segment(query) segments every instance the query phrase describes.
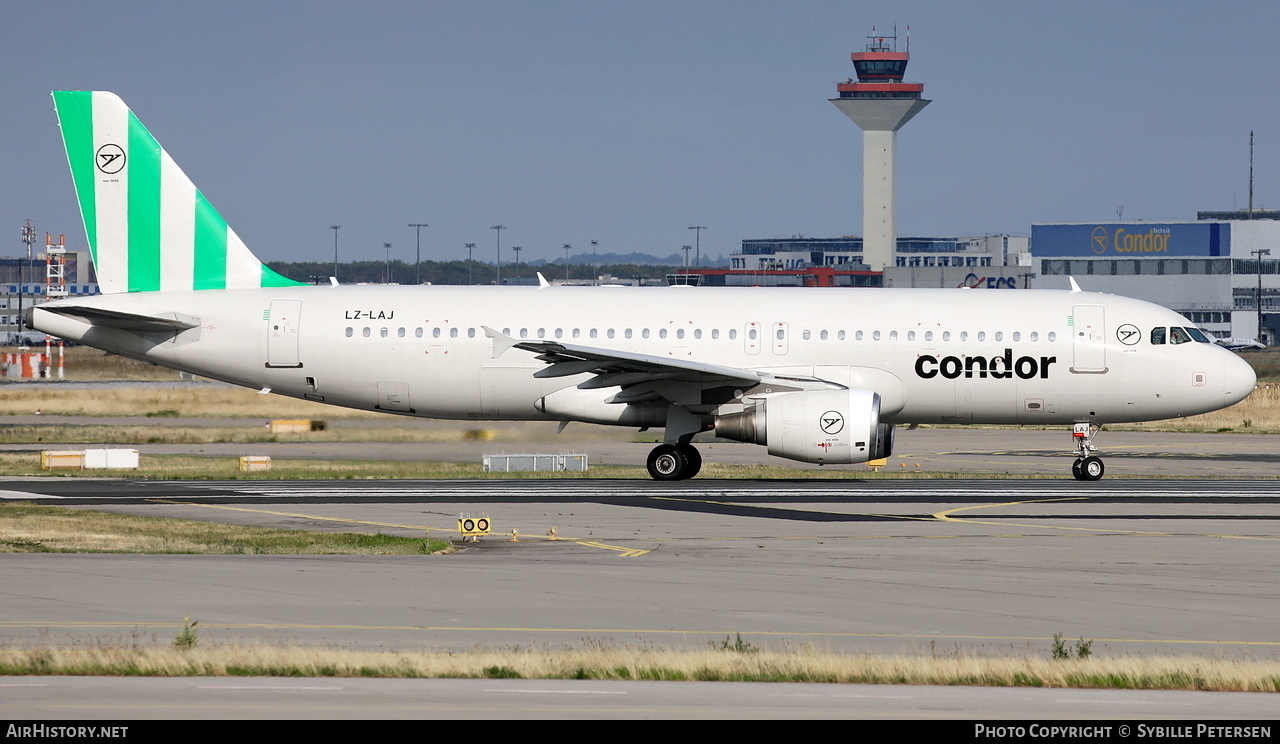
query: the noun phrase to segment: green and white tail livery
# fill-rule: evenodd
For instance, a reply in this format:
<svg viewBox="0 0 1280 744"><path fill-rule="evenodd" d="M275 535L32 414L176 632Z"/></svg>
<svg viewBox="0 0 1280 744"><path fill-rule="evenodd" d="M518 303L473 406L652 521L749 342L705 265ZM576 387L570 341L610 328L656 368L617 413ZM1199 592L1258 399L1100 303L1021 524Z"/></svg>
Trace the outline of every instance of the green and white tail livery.
<svg viewBox="0 0 1280 744"><path fill-rule="evenodd" d="M54 91L53 97L99 285L104 293L274 287L299 285L261 264L120 98L111 92Z"/></svg>

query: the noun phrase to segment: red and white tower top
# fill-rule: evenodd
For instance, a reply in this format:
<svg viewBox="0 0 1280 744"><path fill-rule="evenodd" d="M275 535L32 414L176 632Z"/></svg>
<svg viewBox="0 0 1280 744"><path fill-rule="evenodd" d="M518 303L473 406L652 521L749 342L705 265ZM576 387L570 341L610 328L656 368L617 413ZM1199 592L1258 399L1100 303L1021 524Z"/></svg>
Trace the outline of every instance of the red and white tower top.
<svg viewBox="0 0 1280 744"><path fill-rule="evenodd" d="M851 79L837 85L838 98L865 99L887 98L908 99L921 99L924 87L922 83L903 83L906 68L910 58L909 49L909 34L907 38L907 51L896 51L896 34L885 36L876 35L873 27L873 35L868 37L868 43L865 51L852 53L851 58L857 74L857 83Z"/></svg>

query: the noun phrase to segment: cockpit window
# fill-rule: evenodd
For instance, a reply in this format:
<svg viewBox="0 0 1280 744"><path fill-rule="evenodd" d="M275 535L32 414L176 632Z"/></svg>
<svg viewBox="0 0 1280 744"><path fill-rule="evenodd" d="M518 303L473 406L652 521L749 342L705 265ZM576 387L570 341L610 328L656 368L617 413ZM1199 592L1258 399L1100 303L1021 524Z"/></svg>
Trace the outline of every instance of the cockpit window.
<svg viewBox="0 0 1280 744"><path fill-rule="evenodd" d="M1151 334L1151 343L1154 345L1164 345L1166 342L1166 328L1162 327L1157 327L1152 329Z"/></svg>
<svg viewBox="0 0 1280 744"><path fill-rule="evenodd" d="M1179 344L1191 342L1193 340L1184 328L1176 327L1172 327L1170 330L1170 344Z"/></svg>
<svg viewBox="0 0 1280 744"><path fill-rule="evenodd" d="M1208 337L1200 329L1193 327L1188 327L1185 329L1194 341L1201 343L1212 343Z"/></svg>

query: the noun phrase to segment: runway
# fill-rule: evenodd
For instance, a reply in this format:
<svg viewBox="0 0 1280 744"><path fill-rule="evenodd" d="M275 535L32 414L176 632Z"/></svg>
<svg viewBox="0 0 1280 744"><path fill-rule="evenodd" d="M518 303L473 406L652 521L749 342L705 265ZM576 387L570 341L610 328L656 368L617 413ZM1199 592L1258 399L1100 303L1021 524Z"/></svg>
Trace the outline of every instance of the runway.
<svg viewBox="0 0 1280 744"><path fill-rule="evenodd" d="M165 482L101 479L0 480L0 497L133 513L306 529L454 535L459 514L489 514L497 532L451 556L252 556L10 554L0 561L0 643L169 643L186 617L198 620L202 643L253 641L360 649L440 651L522 647L579 648L591 644L700 649L738 637L759 648L832 650L855 653L1049 655L1053 636L1092 640L1094 653L1272 658L1280 651L1280 594L1274 587L1280 560L1280 481L1104 480L1090 485L1066 480L773 481L319 481ZM1092 718L1139 717L1271 718L1275 708L1270 695L903 687L485 680L177 680L155 686L144 680L22 678L0 692L0 708L19 718L378 718L483 716L487 718L741 717Z"/></svg>
<svg viewBox="0 0 1280 744"><path fill-rule="evenodd" d="M705 644L738 634L758 645L878 652L960 648L1007 653L1046 650L1053 634L1090 639L1105 652L1271 654L1280 649L1280 594L1274 589L1280 533L1278 482L973 480L895 482L575 481L128 482L54 479L4 482L4 497L166 516L310 529L454 535L459 514L490 515L497 533L449 557L9 555L0 592L0 638L8 642L172 634L184 616L198 620L209 638L370 647L465 649L480 645L609 643Z"/></svg>

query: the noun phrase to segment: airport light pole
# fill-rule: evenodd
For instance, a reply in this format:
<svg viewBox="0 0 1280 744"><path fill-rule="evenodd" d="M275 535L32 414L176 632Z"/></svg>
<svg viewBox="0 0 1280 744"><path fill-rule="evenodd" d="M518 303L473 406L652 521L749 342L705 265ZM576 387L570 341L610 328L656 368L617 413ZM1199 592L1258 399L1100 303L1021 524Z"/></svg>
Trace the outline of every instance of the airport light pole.
<svg viewBox="0 0 1280 744"><path fill-rule="evenodd" d="M520 254L523 249L519 246L513 246L512 249L514 251L516 258L516 276L517 282L521 278L520 270Z"/></svg>
<svg viewBox="0 0 1280 744"><path fill-rule="evenodd" d="M567 243L563 246L566 254L565 273L565 281L567 286L570 279L570 272L569 265L571 244Z"/></svg>
<svg viewBox="0 0 1280 744"><path fill-rule="evenodd" d="M17 318L18 332L18 344L23 346L23 332L25 328L25 319L23 311L23 302L25 291L25 283L27 279L28 268L32 258L32 247L36 239L36 233L32 220L26 220L24 225L21 229L22 240L25 244L27 253L26 260L20 267L20 276L18 298L18 314Z"/></svg>
<svg viewBox="0 0 1280 744"><path fill-rule="evenodd" d="M706 226L698 225L687 227L691 230L695 230L696 265L700 266L700 234L702 230L707 229Z"/></svg>
<svg viewBox="0 0 1280 744"><path fill-rule="evenodd" d="M389 254L391 247L391 242L384 242L384 248L386 256L384 280L384 284L390 284L391 282L390 266L389 261Z"/></svg>
<svg viewBox="0 0 1280 744"><path fill-rule="evenodd" d="M422 227L429 227L428 223L409 223L409 226L415 228L417 233L417 248L415 266L415 283L421 285L420 268L420 256L421 248L420 231Z"/></svg>
<svg viewBox="0 0 1280 744"><path fill-rule="evenodd" d="M593 279L592 283L594 287L598 282L598 267L597 252L598 240L591 240L593 263L592 261L593 269Z"/></svg>
<svg viewBox="0 0 1280 744"><path fill-rule="evenodd" d="M694 246L685 244L687 245L682 245L682 249L685 255L684 258L684 267L686 270L690 267L689 260L689 255L691 250L693 250Z"/></svg>
<svg viewBox="0 0 1280 744"><path fill-rule="evenodd" d="M1263 312L1262 299L1262 257L1271 255L1271 249L1259 249L1250 252L1257 258L1257 341L1267 346L1267 342L1264 339Z"/></svg>
<svg viewBox="0 0 1280 744"><path fill-rule="evenodd" d="M500 240L501 230L506 229L504 225L499 224L490 227L497 232L497 252L496 277L495 284L500 286L501 282L500 280L501 260Z"/></svg>
<svg viewBox="0 0 1280 744"><path fill-rule="evenodd" d="M331 225L330 227L334 232L334 270L333 277L336 282L338 271L338 230L342 227L339 225Z"/></svg>
<svg viewBox="0 0 1280 744"><path fill-rule="evenodd" d="M473 271L472 252L476 245L475 243L465 243L464 246L468 251L468 257L467 261L468 267L468 285L473 285Z"/></svg>

